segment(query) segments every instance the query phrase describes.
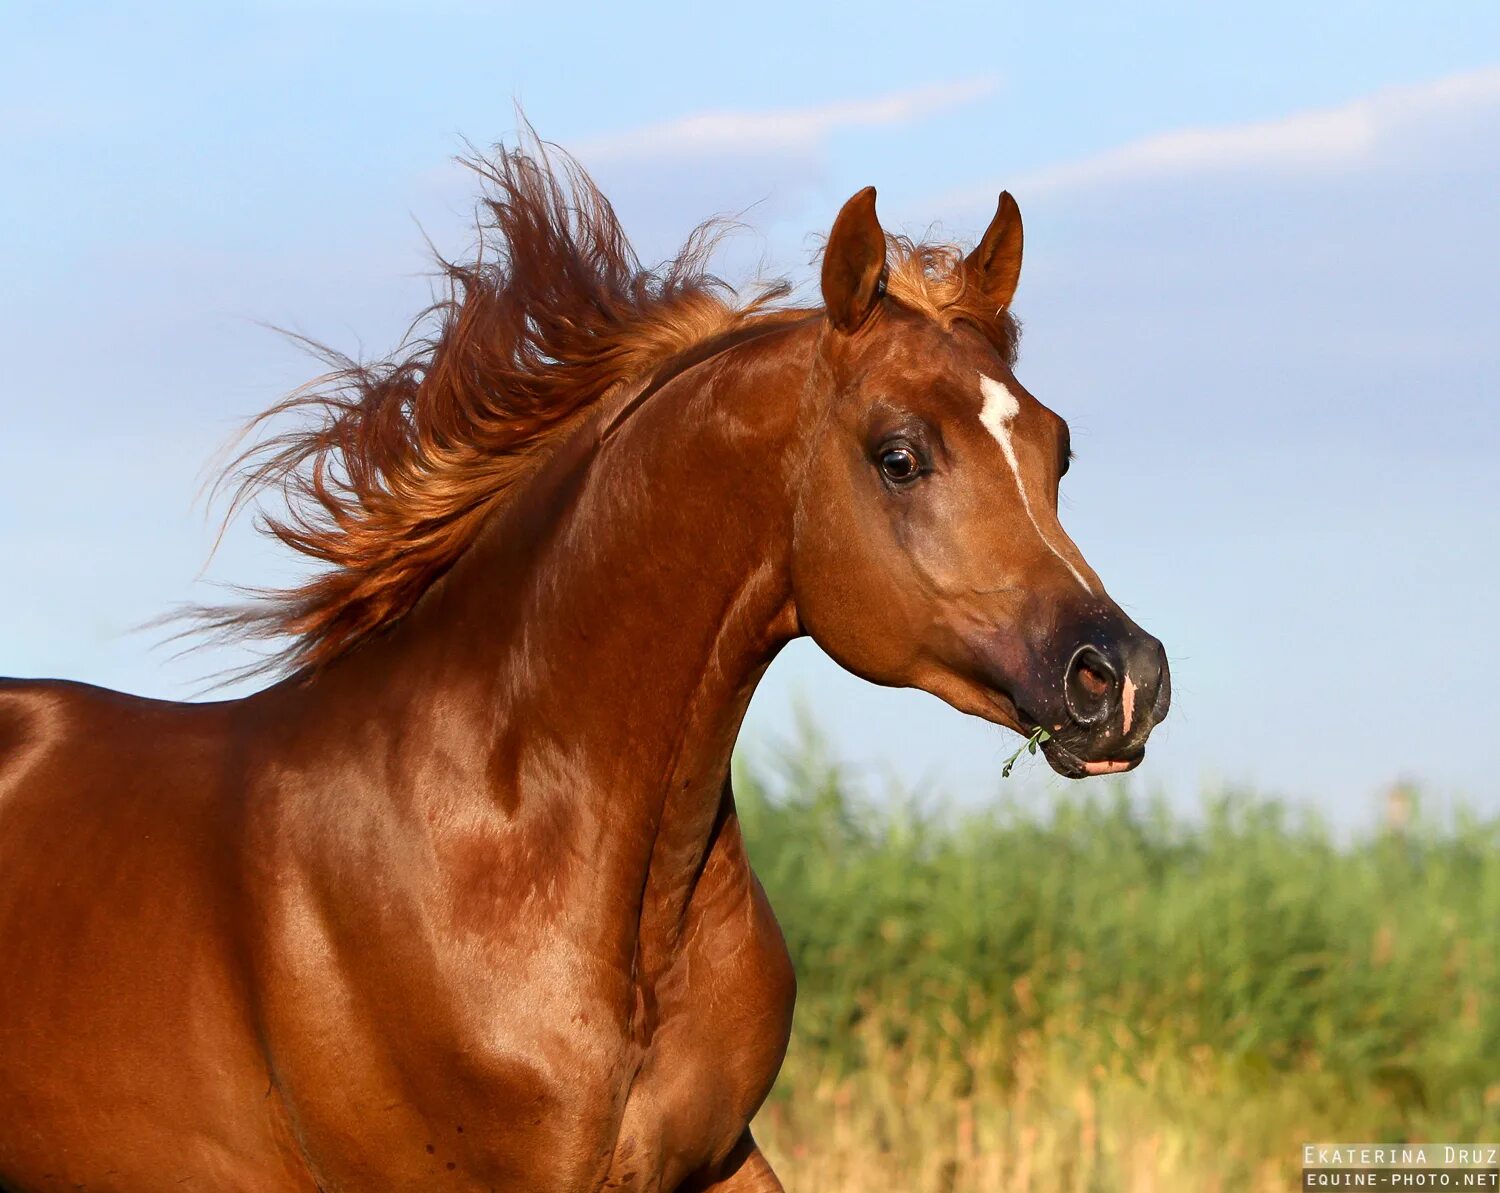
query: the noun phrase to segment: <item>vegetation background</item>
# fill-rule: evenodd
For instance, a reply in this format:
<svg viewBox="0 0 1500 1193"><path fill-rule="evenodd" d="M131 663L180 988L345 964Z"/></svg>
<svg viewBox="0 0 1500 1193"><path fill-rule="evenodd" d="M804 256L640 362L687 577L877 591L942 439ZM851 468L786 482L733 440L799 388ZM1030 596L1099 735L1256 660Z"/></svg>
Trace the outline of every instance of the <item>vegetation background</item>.
<svg viewBox="0 0 1500 1193"><path fill-rule="evenodd" d="M842 1191L1270 1190L1296 1187L1303 1142L1491 1141L1500 1136L1500 821L1459 816L1440 824L1423 821L1409 792L1395 790L1377 830L1342 839L1305 812L1245 793L1206 793L1194 815L1105 786L1042 808L1006 798L981 811L865 797L813 736L770 765L742 765L736 792L754 864L776 909L799 973L799 998L790 1055L756 1130L789 1188Z"/></svg>

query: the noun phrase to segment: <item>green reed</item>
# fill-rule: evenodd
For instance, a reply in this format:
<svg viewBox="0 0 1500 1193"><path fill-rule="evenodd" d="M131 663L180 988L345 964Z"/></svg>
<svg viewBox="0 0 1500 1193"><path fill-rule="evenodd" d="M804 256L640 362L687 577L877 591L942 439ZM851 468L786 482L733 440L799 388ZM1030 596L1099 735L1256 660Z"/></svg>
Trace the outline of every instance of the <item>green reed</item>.
<svg viewBox="0 0 1500 1193"><path fill-rule="evenodd" d="M1263 1165L1274 1188L1296 1133L1317 1124L1347 1140L1500 1138L1500 821L1413 822L1340 843L1315 820L1272 800L1214 795L1191 817L1092 783L1063 800L999 795L980 811L864 799L814 742L773 768L741 767L736 791L752 859L778 913L800 977L792 1053L766 1115L794 1124L817 1096L852 1098L885 1072L890 1088L944 1074L929 1096L903 1116L872 1106L869 1130L901 1136L968 1100L971 1138L986 1114L1006 1113L1026 1065L1092 1097L1105 1085L1140 1118L1155 1099L1163 1138L1241 1148L1246 1174ZM1116 1188L1095 1169L1087 1187ZM966 1187L949 1164L950 1188Z"/></svg>

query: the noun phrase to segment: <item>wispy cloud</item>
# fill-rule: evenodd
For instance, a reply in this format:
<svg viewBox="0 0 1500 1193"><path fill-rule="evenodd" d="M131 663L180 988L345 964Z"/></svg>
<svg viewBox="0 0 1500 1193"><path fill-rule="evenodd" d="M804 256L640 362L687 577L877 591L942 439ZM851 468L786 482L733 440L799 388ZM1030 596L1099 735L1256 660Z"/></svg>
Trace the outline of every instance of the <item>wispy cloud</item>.
<svg viewBox="0 0 1500 1193"><path fill-rule="evenodd" d="M1491 67L1423 84L1390 89L1338 106L1299 113L1277 120L1179 130L1145 138L1090 157L1037 171L1015 182L1030 194L1179 175L1254 169L1305 171L1343 170L1375 160L1387 143L1412 126L1428 123L1433 117L1500 105L1500 67ZM974 193L988 197L992 187Z"/></svg>
<svg viewBox="0 0 1500 1193"><path fill-rule="evenodd" d="M995 81L988 77L900 90L864 99L758 111L712 111L699 113L583 142L573 147L583 160L598 161L627 158L681 158L808 151L823 143L832 134L843 129L883 127L905 123L979 99L995 90Z"/></svg>

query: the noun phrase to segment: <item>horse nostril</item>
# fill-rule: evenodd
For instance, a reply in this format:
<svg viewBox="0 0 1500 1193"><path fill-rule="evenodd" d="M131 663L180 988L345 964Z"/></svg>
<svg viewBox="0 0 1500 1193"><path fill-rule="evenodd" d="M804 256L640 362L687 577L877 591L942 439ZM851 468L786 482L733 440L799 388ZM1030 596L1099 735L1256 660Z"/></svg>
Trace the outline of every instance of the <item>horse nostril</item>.
<svg viewBox="0 0 1500 1193"><path fill-rule="evenodd" d="M1108 692L1109 682L1105 675L1087 663L1079 663L1077 677L1081 685L1089 696L1095 698L1101 698Z"/></svg>
<svg viewBox="0 0 1500 1193"><path fill-rule="evenodd" d="M1120 684L1116 669L1098 648L1087 644L1077 650L1070 661L1065 678L1064 689L1065 700L1069 713L1076 722L1083 725L1095 725L1105 720L1111 713Z"/></svg>

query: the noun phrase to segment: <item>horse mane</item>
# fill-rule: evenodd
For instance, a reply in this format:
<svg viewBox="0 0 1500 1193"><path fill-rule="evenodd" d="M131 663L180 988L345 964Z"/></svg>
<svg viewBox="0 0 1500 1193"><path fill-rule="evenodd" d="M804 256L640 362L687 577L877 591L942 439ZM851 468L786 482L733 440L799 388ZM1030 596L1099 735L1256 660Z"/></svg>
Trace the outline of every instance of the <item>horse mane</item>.
<svg viewBox="0 0 1500 1193"><path fill-rule="evenodd" d="M298 336L331 370L251 420L246 435L290 417L297 420L237 456L213 488L232 492L225 522L269 494L280 510L257 509L256 528L320 566L305 579L286 588L241 590L247 601L189 609L192 627L213 636L286 641L283 647L231 677L316 670L399 620L471 544L488 518L601 401L735 330L813 313L786 304L787 283L765 284L744 299L706 268L724 225L716 220L698 226L675 256L655 268L643 267L606 197L573 157L533 140L517 148L462 159L482 180L478 249L470 262L437 261L446 294L423 312L392 356L362 362ZM963 283L959 249L891 236L888 287L890 296L947 324L961 318L975 325L1010 360L1015 356L1016 325L1007 312L978 308Z"/></svg>
<svg viewBox="0 0 1500 1193"><path fill-rule="evenodd" d="M995 308L980 289L971 286L964 266L965 250L957 244L929 241L916 241L902 235L887 233L887 294L896 301L923 314L946 329L963 322L978 331L1011 367L1015 365L1019 351L1020 323L1008 308Z"/></svg>

